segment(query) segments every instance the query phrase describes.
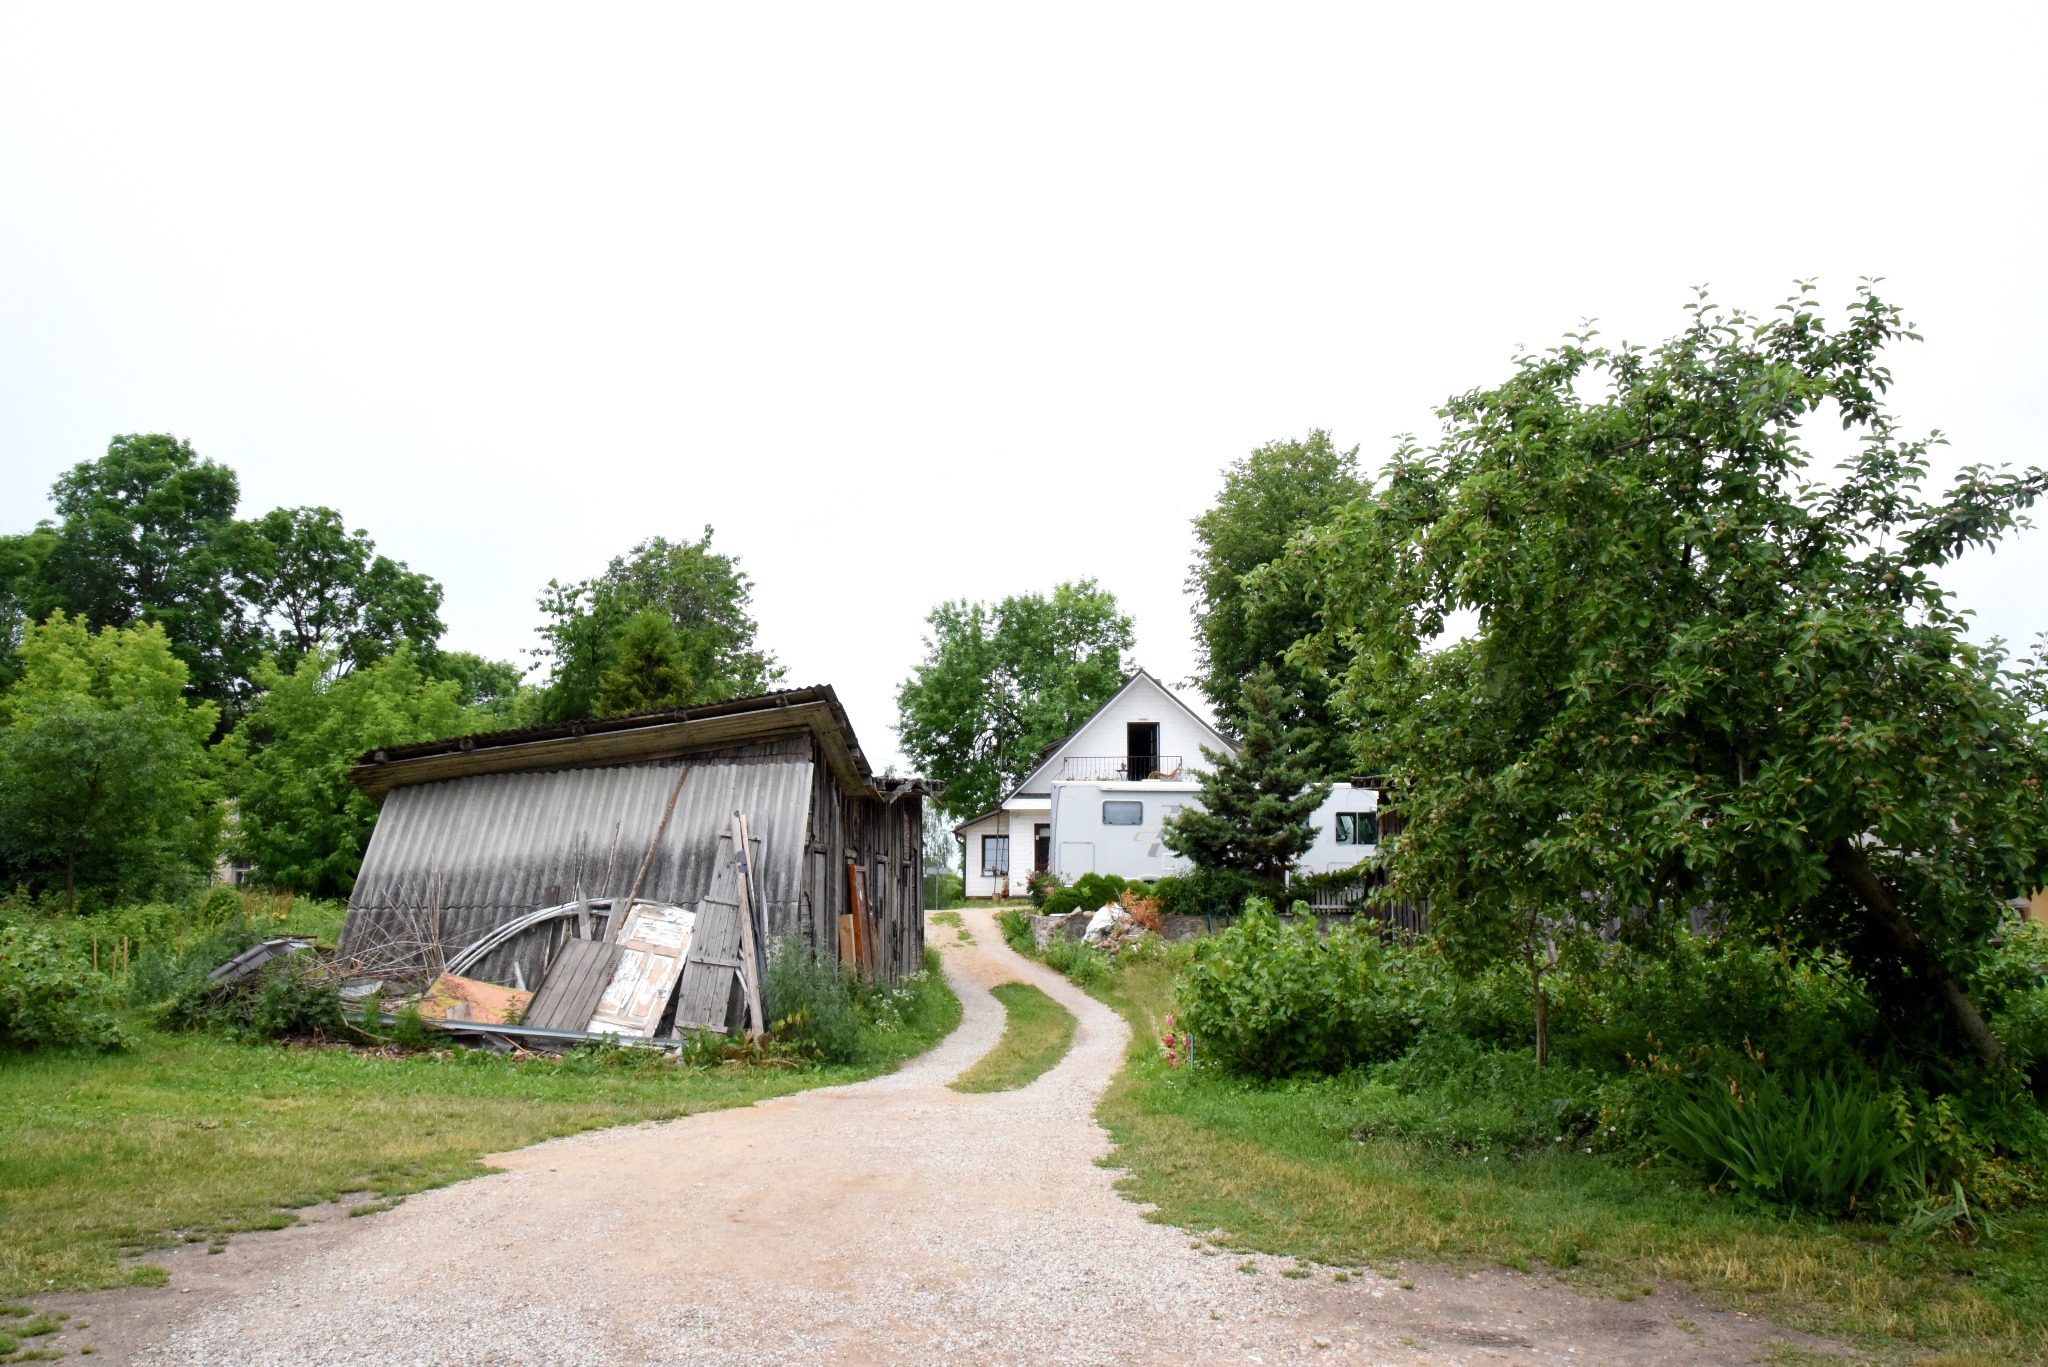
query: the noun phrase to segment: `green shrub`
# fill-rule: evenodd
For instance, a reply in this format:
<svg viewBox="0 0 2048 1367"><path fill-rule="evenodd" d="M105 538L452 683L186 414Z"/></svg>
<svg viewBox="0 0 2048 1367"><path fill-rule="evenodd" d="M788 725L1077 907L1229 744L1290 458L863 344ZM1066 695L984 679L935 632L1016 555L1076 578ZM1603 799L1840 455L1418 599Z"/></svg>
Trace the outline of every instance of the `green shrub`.
<svg viewBox="0 0 2048 1367"><path fill-rule="evenodd" d="M0 926L0 1042L17 1047L70 1047L108 1050L125 1047L129 1041L111 1013L117 996L111 982L91 967L87 958L47 932L18 925Z"/></svg>
<svg viewBox="0 0 2048 1367"><path fill-rule="evenodd" d="M947 870L925 874L924 883L924 903L927 910L939 910L955 908L964 905L964 884L959 875Z"/></svg>
<svg viewBox="0 0 2048 1367"><path fill-rule="evenodd" d="M1367 1069L1359 1093L1356 1138L1397 1137L1453 1152L1491 1151L1525 1155L1566 1147L1617 1147L1612 1122L1627 1108L1632 1079L1609 1079L1592 1070L1553 1063L1538 1069L1531 1049L1507 1050L1487 1048L1456 1034L1424 1032L1404 1056Z"/></svg>
<svg viewBox="0 0 2048 1367"><path fill-rule="evenodd" d="M1439 988L1440 961L1427 954L1390 954L1371 928L1341 927L1324 936L1308 916L1284 926L1264 898L1248 899L1241 917L1223 932L1199 941L1177 994L1182 1019L1196 1037L1198 1058L1264 1078L1333 1070L1394 1057L1404 1052L1418 1035L1426 1004L1417 997Z"/></svg>
<svg viewBox="0 0 2048 1367"><path fill-rule="evenodd" d="M1049 897L1061 890L1066 885L1058 876L1049 870L1035 870L1026 878L1026 890L1034 908L1042 912Z"/></svg>
<svg viewBox="0 0 2048 1367"><path fill-rule="evenodd" d="M1152 893L1165 914L1209 917L1224 920L1237 916L1249 898L1258 897L1275 904L1284 896L1284 885L1240 870L1203 868L1197 867L1187 874L1162 878L1153 885Z"/></svg>
<svg viewBox="0 0 2048 1367"><path fill-rule="evenodd" d="M212 1030L236 1038L276 1039L300 1036L347 1038L359 1033L345 1018L339 993L340 982L331 969L312 954L302 953L275 958L253 974L232 983L213 983L205 978L207 970L194 967L184 973L178 990L163 1011L165 1024Z"/></svg>
<svg viewBox="0 0 2048 1367"><path fill-rule="evenodd" d="M1709 1079L1672 1095L1664 1108L1665 1137L1675 1151L1699 1165L1706 1176L1764 1204L1838 1217L1849 1215L1860 1203L1866 1210L1885 1188L1895 1184L1897 1162L1909 1147L1894 1122L1893 1105L1867 1077L1767 1073L1751 1069L1732 1075L1724 1082Z"/></svg>
<svg viewBox="0 0 2048 1367"><path fill-rule="evenodd" d="M238 915L233 920L212 927L181 949L176 942L150 941L133 961L129 971L128 998L131 1005L150 1005L162 1002L181 1002L185 1004L173 1011L180 1021L203 1003L212 991L207 974L262 941L262 935Z"/></svg>
<svg viewBox="0 0 2048 1367"><path fill-rule="evenodd" d="M1058 888L1045 897L1041 906L1043 914L1056 915L1079 911L1092 911L1118 902L1127 889L1136 888L1141 894L1150 895L1150 885L1140 882L1130 882L1117 875L1104 875L1091 872L1082 876L1070 887Z"/></svg>
<svg viewBox="0 0 2048 1367"><path fill-rule="evenodd" d="M395 1013L389 1032L390 1041L401 1049L419 1051L429 1048L434 1043L435 1035L420 1013L416 1003L408 1003Z"/></svg>
<svg viewBox="0 0 2048 1367"><path fill-rule="evenodd" d="M1010 908L995 912L995 919L1008 945L1019 954L1031 955L1035 953L1035 943L1030 921L1030 914L1019 908Z"/></svg>

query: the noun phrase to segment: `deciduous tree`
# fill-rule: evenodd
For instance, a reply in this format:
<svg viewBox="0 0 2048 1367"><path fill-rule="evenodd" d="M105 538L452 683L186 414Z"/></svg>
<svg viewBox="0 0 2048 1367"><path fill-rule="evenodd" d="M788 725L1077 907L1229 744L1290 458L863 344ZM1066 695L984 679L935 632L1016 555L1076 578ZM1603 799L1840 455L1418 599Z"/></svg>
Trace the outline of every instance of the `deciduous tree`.
<svg viewBox="0 0 2048 1367"><path fill-rule="evenodd" d="M187 670L161 627L153 623L90 632L84 620L58 612L23 633L20 677L0 700L0 852L9 882L63 892L68 907L82 891L108 898L173 892L209 873L220 827L218 794L206 742L218 719L213 704L186 699Z"/></svg>
<svg viewBox="0 0 2048 1367"><path fill-rule="evenodd" d="M987 809L1005 787L1024 777L1042 751L1074 730L1118 690L1128 673L1124 657L1134 641L1132 619L1120 612L1114 596L1090 579L1058 585L1050 596L1023 593L989 604L959 600L943 603L929 615L924 660L898 690L898 736L906 754L922 773L946 783L942 806L959 818Z"/></svg>
<svg viewBox="0 0 2048 1367"><path fill-rule="evenodd" d="M1193 521L1199 550L1186 585L1194 602L1200 685L1225 726L1236 730L1244 722L1243 684L1256 669L1268 668L1285 701L1286 724L1299 750L1298 759L1320 778L1348 772L1352 764L1349 723L1331 707L1332 673L1341 673L1341 662L1327 662L1323 669L1304 669L1288 658L1294 643L1317 631L1319 600L1316 580L1287 548L1295 536L1325 521L1360 492L1355 449L1341 450L1320 428L1303 439L1270 442L1228 467L1217 503ZM1263 569L1256 594L1248 578Z"/></svg>
<svg viewBox="0 0 2048 1367"><path fill-rule="evenodd" d="M368 750L457 735L473 726L457 681L433 678L421 668L409 644L402 642L386 657L347 673L335 672L331 656L303 655L288 672L268 660L257 671L263 695L225 742L228 786L237 806L230 847L235 857L255 865L263 882L319 897L345 896L351 888L376 819L376 807L347 779L347 771Z"/></svg>
<svg viewBox="0 0 2048 1367"><path fill-rule="evenodd" d="M715 701L764 692L782 678L783 670L756 642L757 625L748 613L752 585L735 558L711 550L712 530L708 525L699 541L673 543L656 536L613 560L602 575L567 586L551 580L539 603L546 620L540 629L550 676L539 706L543 720L566 720L601 715L607 708L601 694L607 673L617 667L629 623L650 608L668 619L686 687L666 706Z"/></svg>
<svg viewBox="0 0 2048 1367"><path fill-rule="evenodd" d="M1932 442L1900 435L1886 409L1885 347L1913 336L1896 309L1864 289L1836 331L1804 293L1763 320L1698 302L1686 331L1657 350L1601 346L1588 335L1522 361L1503 384L1452 399L1438 445L1400 449L1371 492L1312 538L1328 609L1323 634L1298 653L1349 652L1344 702L1365 737L1366 763L1394 773L1409 821L1391 849L1394 894L1426 899L1447 946L1467 956L1514 955L1539 974L1551 951L1590 931L1653 936L1689 913L1844 950L1874 988L1901 1039L1998 1063L2002 1051L1968 997L1972 972L2012 898L2048 883L2048 785L2039 658L2023 666L1972 642L1932 572L1968 547L1992 543L2048 485L2048 475L1967 467L1944 497L1921 497ZM1814 482L1801 429L1827 418L1855 434L1861 449L1825 482ZM1444 645L1445 621L1462 610L1477 618L1469 638Z"/></svg>

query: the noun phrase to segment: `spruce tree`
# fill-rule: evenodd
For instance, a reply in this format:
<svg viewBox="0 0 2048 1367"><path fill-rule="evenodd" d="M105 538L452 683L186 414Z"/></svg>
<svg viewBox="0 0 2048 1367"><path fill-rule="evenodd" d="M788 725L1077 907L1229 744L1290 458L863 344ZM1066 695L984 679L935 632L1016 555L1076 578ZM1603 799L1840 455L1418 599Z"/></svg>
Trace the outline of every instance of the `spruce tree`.
<svg viewBox="0 0 2048 1367"><path fill-rule="evenodd" d="M691 699L692 686L682 648L667 614L651 607L630 618L619 638L613 665L601 675L595 700L597 716L612 716L680 707Z"/></svg>
<svg viewBox="0 0 2048 1367"><path fill-rule="evenodd" d="M1199 776L1203 806L1186 809L1166 823L1163 838L1168 847L1203 868L1236 870L1276 883L1283 881L1296 859L1315 842L1310 818L1322 802L1322 785L1311 785L1309 769L1297 744L1299 737L1285 727L1286 696L1270 667L1260 667L1246 678L1242 693L1243 742L1235 756L1203 748L1212 770Z"/></svg>

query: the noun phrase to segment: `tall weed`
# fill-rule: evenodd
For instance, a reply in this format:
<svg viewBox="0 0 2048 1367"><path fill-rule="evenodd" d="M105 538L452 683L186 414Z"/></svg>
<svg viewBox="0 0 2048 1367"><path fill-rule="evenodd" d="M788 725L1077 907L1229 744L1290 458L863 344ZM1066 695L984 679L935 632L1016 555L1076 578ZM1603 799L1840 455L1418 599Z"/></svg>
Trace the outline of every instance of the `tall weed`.
<svg viewBox="0 0 2048 1367"><path fill-rule="evenodd" d="M1866 1076L1838 1076L1832 1069L1814 1076L1793 1072L1774 1074L1751 1069L1729 1077L1724 1085L1710 1081L1672 1092L1664 1111L1665 1137L1674 1150L1698 1165L1708 1179L1764 1204L1834 1217L1870 1210L1886 1190L1899 1184L1898 1162L1910 1146L1894 1122L1893 1105Z"/></svg>

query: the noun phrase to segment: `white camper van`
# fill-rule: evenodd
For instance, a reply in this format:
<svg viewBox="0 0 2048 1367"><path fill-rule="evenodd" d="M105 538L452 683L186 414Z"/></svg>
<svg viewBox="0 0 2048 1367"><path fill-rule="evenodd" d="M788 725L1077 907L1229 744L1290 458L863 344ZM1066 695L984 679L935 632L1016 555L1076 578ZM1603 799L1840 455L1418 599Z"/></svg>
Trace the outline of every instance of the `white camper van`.
<svg viewBox="0 0 2048 1367"><path fill-rule="evenodd" d="M1090 872L1148 881L1186 871L1185 862L1165 847L1161 839L1161 823L1184 807L1199 804L1200 785L1190 781L1153 780L1133 782L1054 781L1050 786L1050 865L1065 885Z"/></svg>

